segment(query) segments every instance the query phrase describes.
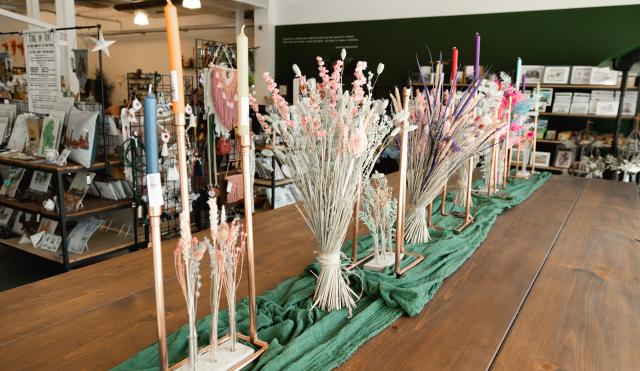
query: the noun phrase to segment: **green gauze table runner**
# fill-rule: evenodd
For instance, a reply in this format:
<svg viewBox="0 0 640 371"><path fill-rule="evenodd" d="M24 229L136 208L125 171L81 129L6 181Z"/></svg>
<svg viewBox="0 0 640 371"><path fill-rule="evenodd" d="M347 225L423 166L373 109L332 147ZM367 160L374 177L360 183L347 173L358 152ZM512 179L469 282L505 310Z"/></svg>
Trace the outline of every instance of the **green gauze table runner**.
<svg viewBox="0 0 640 371"><path fill-rule="evenodd" d="M402 315L413 316L421 312L427 302L431 300L446 278L458 269L474 252L486 238L497 217L503 210L517 205L525 200L550 177L550 173L538 173L527 180L517 179L511 180L505 193L510 196L504 198L481 196L474 196L472 212L476 222L459 234L451 231L462 222L453 216L443 217L435 213L434 222L446 228L442 231L432 231L432 241L425 244L407 245L407 250L418 252L425 256L425 260L400 278L396 278L390 267L381 273L359 271L351 276L351 284L354 291L363 293L350 319L346 310L326 312L311 308L316 279L307 269L299 276L285 281L257 298L257 324L260 339L270 343L268 350L252 368L259 370L326 370L336 367L345 361L365 342L393 323ZM152 344L132 358L117 366L114 370L145 370L158 369L157 344ZM187 341L188 330L186 325L167 337L170 363L175 363L187 357L188 350ZM247 297L237 304L238 330L248 334L248 312ZM209 341L209 326L210 316L198 321L199 344L205 346ZM362 255L372 244L370 236L364 236L358 239ZM224 334L227 330L226 310L220 317L219 333ZM342 249L350 257L350 241ZM308 267L317 273L319 267L315 262ZM440 210L437 201L433 210Z"/></svg>

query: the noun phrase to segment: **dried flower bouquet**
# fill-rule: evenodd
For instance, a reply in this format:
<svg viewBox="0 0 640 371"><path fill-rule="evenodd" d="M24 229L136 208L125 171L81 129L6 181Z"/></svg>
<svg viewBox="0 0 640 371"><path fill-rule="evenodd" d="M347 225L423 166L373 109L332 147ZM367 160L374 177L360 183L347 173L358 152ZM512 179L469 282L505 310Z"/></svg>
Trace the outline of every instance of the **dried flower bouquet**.
<svg viewBox="0 0 640 371"><path fill-rule="evenodd" d="M342 77L346 53L343 49L341 59L336 61L330 73L321 57L317 57L319 80L307 79L294 64L293 69L300 82L301 97L299 102L290 108L279 92L273 79L266 73L265 77L274 103L274 111L266 116L257 115L263 125L268 125L280 135L287 148L286 154L276 149L273 153L291 169L303 206L302 214L318 242L320 270L313 304L323 310L336 310L347 308L350 312L355 306L356 295L349 285L341 259L341 249L353 213L358 181L368 178L376 161L393 126L393 122L385 113L388 102L384 100L373 100L372 95L374 77L382 72L384 66L379 64L376 75L367 71L367 62L357 62L351 91L343 90Z"/></svg>
<svg viewBox="0 0 640 371"><path fill-rule="evenodd" d="M393 248L394 244L395 223L397 216L397 200L392 195L391 188L388 186L386 176L377 172L371 176L371 180L364 183L360 217L369 230L373 240L373 259L374 263L380 265L388 261L394 254Z"/></svg>
<svg viewBox="0 0 640 371"><path fill-rule="evenodd" d="M454 99L443 87L443 80L438 72L434 87L431 91L425 86L424 90L416 92L409 105L409 124L416 128L409 133L408 143L409 147L407 182L407 220L405 234L406 240L411 243L422 243L430 240L426 217L426 207L440 192L453 172L470 157L481 152L487 147L489 138L494 134L498 126L495 121L486 122L478 119L475 110L484 97L478 92L481 82L477 80L470 85L469 89L457 95L456 104L452 104ZM401 113L400 97L396 90L396 96L392 98L394 110Z"/></svg>

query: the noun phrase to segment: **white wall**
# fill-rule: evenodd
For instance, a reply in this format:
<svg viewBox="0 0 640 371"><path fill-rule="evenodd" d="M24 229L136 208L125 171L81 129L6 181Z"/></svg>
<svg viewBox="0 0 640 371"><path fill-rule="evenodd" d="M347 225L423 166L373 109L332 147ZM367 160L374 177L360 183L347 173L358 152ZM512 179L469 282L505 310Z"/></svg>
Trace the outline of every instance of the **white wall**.
<svg viewBox="0 0 640 371"><path fill-rule="evenodd" d="M335 22L386 19L460 15L471 14L494 13L591 7L639 4L637 0L495 0L447 0L441 1L429 0L284 0L269 0L276 3L276 25L282 25Z"/></svg>

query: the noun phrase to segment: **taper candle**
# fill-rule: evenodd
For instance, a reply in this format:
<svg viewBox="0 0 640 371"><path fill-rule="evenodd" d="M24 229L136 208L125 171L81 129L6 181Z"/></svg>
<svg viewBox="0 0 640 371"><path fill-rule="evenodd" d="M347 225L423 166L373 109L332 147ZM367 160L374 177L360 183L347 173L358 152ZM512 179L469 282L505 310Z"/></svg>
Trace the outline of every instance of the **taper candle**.
<svg viewBox="0 0 640 371"><path fill-rule="evenodd" d="M249 135L249 86L248 73L249 69L248 54L248 39L244 32L244 24L241 30L237 37L236 46L237 44L237 86L239 109L240 116L238 124L240 137L241 136Z"/></svg>
<svg viewBox="0 0 640 371"><path fill-rule="evenodd" d="M473 72L474 76L474 80L478 80L479 79L480 59L480 34L475 32L474 41L475 46L474 51L474 68Z"/></svg>
<svg viewBox="0 0 640 371"><path fill-rule="evenodd" d="M149 91L144 99L144 128L146 163L147 174L159 173L158 144L157 121L157 101L152 89L152 85L149 86Z"/></svg>
<svg viewBox="0 0 640 371"><path fill-rule="evenodd" d="M453 47L452 52L451 73L451 91L455 93L456 88L457 84L456 75L458 63L458 51L456 47Z"/></svg>
<svg viewBox="0 0 640 371"><path fill-rule="evenodd" d="M517 92L520 88L520 82L522 66L522 60L519 56L517 59L517 60L515 76L516 81L515 84L515 89Z"/></svg>
<svg viewBox="0 0 640 371"><path fill-rule="evenodd" d="M525 73L521 74L522 90L524 93L526 89L526 87L525 74L523 74Z"/></svg>
<svg viewBox="0 0 640 371"><path fill-rule="evenodd" d="M169 62L172 106L174 114L184 114L184 87L182 69L182 60L180 42L179 28L177 10L170 0L165 7L165 21L167 33L167 37L169 46Z"/></svg>

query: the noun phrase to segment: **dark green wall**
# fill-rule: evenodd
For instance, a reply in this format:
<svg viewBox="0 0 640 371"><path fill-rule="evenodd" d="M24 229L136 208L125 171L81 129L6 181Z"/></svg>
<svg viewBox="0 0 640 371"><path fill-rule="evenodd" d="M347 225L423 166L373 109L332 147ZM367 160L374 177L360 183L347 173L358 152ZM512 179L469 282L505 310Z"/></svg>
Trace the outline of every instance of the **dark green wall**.
<svg viewBox="0 0 640 371"><path fill-rule="evenodd" d="M353 68L354 60L367 60L373 70L379 61L385 63L386 67L378 86L387 87L405 79L410 71L416 71L416 53L420 54L421 62L427 59L425 44L429 46L436 60L441 50L448 60L451 47L456 46L460 53L460 64L471 64L473 49L472 36L479 31L482 37L481 60L482 65L490 65L493 71L514 70L516 57L521 56L525 64L562 65L595 65L610 56L640 43L640 5L508 13L351 22L276 26L276 76L279 82L287 82L293 75L290 66L296 62L307 76L316 76L315 56L319 55L328 60L338 58L342 45L357 46L348 50L347 64ZM351 35L358 41L324 39L320 42L291 43L291 38L340 36Z"/></svg>

